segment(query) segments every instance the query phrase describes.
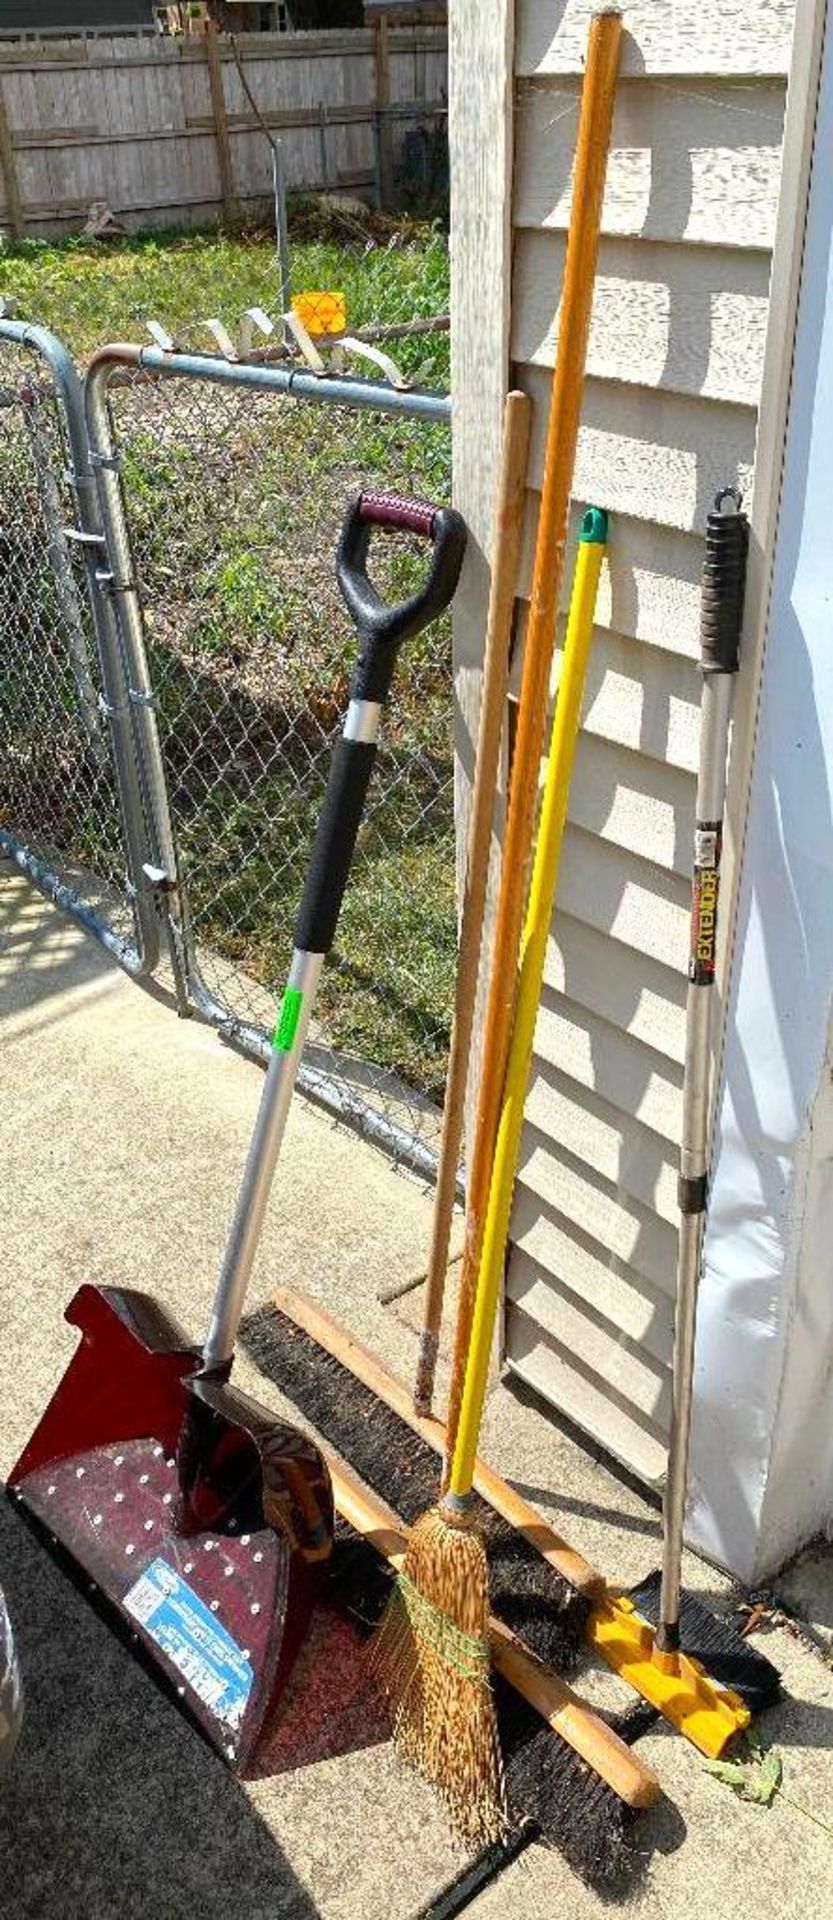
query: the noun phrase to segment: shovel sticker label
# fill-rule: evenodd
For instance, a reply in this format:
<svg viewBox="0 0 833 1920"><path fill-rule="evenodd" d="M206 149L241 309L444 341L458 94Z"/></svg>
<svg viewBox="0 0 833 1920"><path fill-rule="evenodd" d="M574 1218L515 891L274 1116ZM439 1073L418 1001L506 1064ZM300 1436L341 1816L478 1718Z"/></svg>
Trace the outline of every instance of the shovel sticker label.
<svg viewBox="0 0 833 1920"><path fill-rule="evenodd" d="M139 1623L199 1698L222 1722L234 1730L240 1727L255 1675L247 1656L201 1599L168 1563L157 1557L125 1596L124 1604L128 1613Z"/></svg>

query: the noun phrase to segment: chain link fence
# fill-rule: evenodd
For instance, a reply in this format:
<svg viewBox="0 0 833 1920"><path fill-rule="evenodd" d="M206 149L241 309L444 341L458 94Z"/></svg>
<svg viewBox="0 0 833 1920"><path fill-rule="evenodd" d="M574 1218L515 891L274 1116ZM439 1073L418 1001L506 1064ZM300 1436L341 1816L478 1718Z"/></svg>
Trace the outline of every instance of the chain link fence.
<svg viewBox="0 0 833 1920"><path fill-rule="evenodd" d="M268 1027L291 953L294 920L333 745L343 722L357 641L337 588L334 562L346 504L364 484L441 499L448 491L448 426L181 376L139 371L110 384L110 419L131 543L175 845L200 980L232 1035ZM404 1132L431 1137L445 1077L455 950L453 773L450 625L446 618L404 650L356 863L322 986L310 1059L322 1094L333 1080L355 1101L369 1102ZM409 536L384 537L374 547L375 580L384 598L403 599L424 571L424 552Z"/></svg>
<svg viewBox="0 0 833 1920"><path fill-rule="evenodd" d="M332 746L342 720L356 642L335 582L335 554L346 503L362 484L442 500L450 494L450 435L446 422L303 400L246 386L121 369L108 386L109 425L129 540L131 587L138 587L139 630L153 706L127 661L125 686L134 731L152 726L158 740L182 902L180 933L190 1000L244 1045L263 1049L289 956L295 914ZM365 1130L428 1172L446 1071L456 943L450 621L446 619L404 650L357 860L305 1061L305 1085ZM19 398L3 409L1 469L29 477L5 489L0 567L13 570L32 607L24 624L8 594L6 624L19 692L3 692L0 766L15 769L16 822L1 820L125 936L137 896L120 820L107 699L103 698L90 607L89 550L65 535L78 516L67 483L59 413L40 402L51 449L40 459ZM356 319L355 260L348 261L347 326L395 355L406 373L439 385L447 368L447 334L412 306L406 280L378 268L391 243L372 249L367 304L379 320ZM406 536L375 543L376 580L384 596L402 598L425 564ZM175 317L176 337L204 350L213 343L206 319ZM218 243L231 283L242 286L241 263ZM228 336L240 345L239 325L226 305L219 316ZM204 269L191 240L185 249L189 276ZM90 320L76 304L76 326L89 350ZM170 908L157 897L156 945ZM153 865L160 845L147 823L147 852ZM321 249L296 274L312 280ZM52 687L49 720L36 686ZM344 371L373 373L347 356ZM45 670L57 652L62 676ZM169 312L188 296L172 291Z"/></svg>
<svg viewBox="0 0 833 1920"><path fill-rule="evenodd" d="M137 899L126 846L123 813L128 772L123 729L125 716L118 686L108 677L96 620L97 602L90 572L102 559L101 544L89 515L92 490L88 468L85 474L81 391L69 360L59 352L53 365L33 339L0 337L0 852L17 863L52 898L84 920L132 971L143 971L155 958L137 921Z"/></svg>
<svg viewBox="0 0 833 1920"><path fill-rule="evenodd" d="M282 300L282 275L274 232L255 229L240 237L213 232L173 232L90 240L83 237L53 245L31 239L0 251L0 300L10 315L50 328L66 343L80 369L106 340L148 341L148 322L159 322L180 347L196 352L218 351L208 323L217 318L239 345L242 316L254 307L268 314L277 326ZM335 291L343 297L348 331L373 341L379 334L396 340L394 351L407 378L436 390L449 385L449 275L447 238L437 226L374 212L354 200L309 195L289 199L288 291L292 300L310 291Z"/></svg>

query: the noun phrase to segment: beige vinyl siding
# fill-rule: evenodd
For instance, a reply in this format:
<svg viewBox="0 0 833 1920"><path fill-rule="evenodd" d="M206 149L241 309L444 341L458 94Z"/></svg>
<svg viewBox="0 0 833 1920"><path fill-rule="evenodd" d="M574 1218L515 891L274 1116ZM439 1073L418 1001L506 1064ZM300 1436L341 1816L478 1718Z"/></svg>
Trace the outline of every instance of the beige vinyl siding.
<svg viewBox="0 0 833 1920"><path fill-rule="evenodd" d="M685 0L628 0L621 58L621 75L675 76L693 74L722 78L772 75L780 79L788 70L795 0L698 0L696 7ZM589 22L598 0L516 0L515 73L522 76L581 72Z"/></svg>
<svg viewBox="0 0 833 1920"><path fill-rule="evenodd" d="M751 87L747 81L703 81L694 75L678 82L645 79L619 82L604 206L605 234L640 237L657 241L771 248L773 242L785 94L783 83L766 79ZM560 77L549 83L539 77L524 83L516 107L516 154L514 224L520 228L566 229L569 214L572 152L580 84Z"/></svg>
<svg viewBox="0 0 833 1920"><path fill-rule="evenodd" d="M703 525L715 491L729 482L751 489L794 0L706 0L696 9L638 1L628 8L575 480L571 549L582 505L596 501L611 513L610 561L602 589L527 1100L506 1277L504 1350L512 1369L648 1481L662 1477L668 1417L676 1252L676 1180L682 1075L690 861L699 725L698 624ZM535 407L522 593L528 594L560 281L563 270L579 87L590 5L577 0L516 0L509 379L531 393Z"/></svg>

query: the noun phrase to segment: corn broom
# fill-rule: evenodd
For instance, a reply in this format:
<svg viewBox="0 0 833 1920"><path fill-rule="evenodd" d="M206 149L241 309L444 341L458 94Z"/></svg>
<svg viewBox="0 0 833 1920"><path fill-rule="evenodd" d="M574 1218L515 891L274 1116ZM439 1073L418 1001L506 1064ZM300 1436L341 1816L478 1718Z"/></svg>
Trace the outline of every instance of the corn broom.
<svg viewBox="0 0 833 1920"><path fill-rule="evenodd" d="M523 943L515 1028L509 1058L474 1306L471 1341L448 1487L439 1504L422 1516L411 1530L403 1568L372 1648L373 1667L393 1706L394 1738L399 1753L437 1786L453 1826L464 1840L481 1843L498 1838L505 1826L503 1776L490 1683L488 1570L484 1544L471 1516L477 1445L485 1396L526 1085L530 1045L552 908L598 583L607 530L606 516L594 507L584 516Z"/></svg>

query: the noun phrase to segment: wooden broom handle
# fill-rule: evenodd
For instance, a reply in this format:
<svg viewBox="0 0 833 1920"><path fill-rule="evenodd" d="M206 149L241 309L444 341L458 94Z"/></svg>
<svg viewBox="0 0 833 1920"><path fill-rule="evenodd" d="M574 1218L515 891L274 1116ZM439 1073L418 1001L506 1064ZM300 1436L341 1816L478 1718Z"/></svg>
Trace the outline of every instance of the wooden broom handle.
<svg viewBox="0 0 833 1920"><path fill-rule="evenodd" d="M483 681L460 937L453 1022L421 1336L413 1401L417 1412L428 1414L432 1405L451 1228L462 1142L465 1099L477 989L501 741L508 686L510 640L521 544L531 406L528 395L510 391L505 402L500 476L495 522Z"/></svg>
<svg viewBox="0 0 833 1920"><path fill-rule="evenodd" d="M570 493L578 434L608 151L610 141L622 26L620 13L606 9L591 19L579 121L574 176L529 613L501 874L473 1153L468 1176L466 1228L447 1423L446 1473L456 1441L495 1144L511 1036L521 932L527 894L557 615L563 571Z"/></svg>
<svg viewBox="0 0 833 1920"><path fill-rule="evenodd" d="M657 1775L597 1716L565 1682L527 1649L508 1626L491 1616L489 1626L492 1661L497 1670L594 1771L630 1806L641 1810L655 1803L661 1791ZM404 1559L407 1533L402 1519L370 1490L341 1458L328 1450L328 1461L336 1508L349 1525L398 1571Z"/></svg>
<svg viewBox="0 0 833 1920"><path fill-rule="evenodd" d="M273 1298L277 1311L338 1361L412 1429L441 1458L445 1449L445 1428L440 1418L416 1414L408 1388L366 1347L308 1297L293 1289L280 1289ZM607 1590L603 1575L556 1533L540 1513L483 1461L476 1460L474 1482L480 1495L578 1592L598 1603Z"/></svg>

